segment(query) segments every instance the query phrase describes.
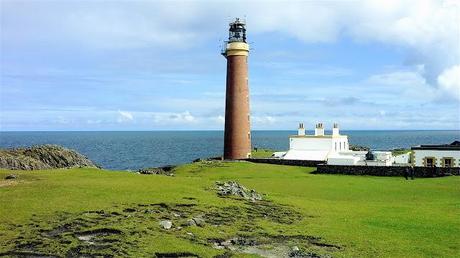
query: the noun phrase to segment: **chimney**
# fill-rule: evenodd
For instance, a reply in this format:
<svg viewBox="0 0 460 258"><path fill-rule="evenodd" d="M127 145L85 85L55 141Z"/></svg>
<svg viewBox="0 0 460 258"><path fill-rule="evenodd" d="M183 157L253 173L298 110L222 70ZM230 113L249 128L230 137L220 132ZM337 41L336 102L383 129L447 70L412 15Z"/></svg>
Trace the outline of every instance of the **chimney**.
<svg viewBox="0 0 460 258"><path fill-rule="evenodd" d="M323 124L321 123L317 123L315 127L315 136L324 136L324 131Z"/></svg>
<svg viewBox="0 0 460 258"><path fill-rule="evenodd" d="M334 123L332 133L333 136L338 136L340 135L339 131L339 127L337 123Z"/></svg>
<svg viewBox="0 0 460 258"><path fill-rule="evenodd" d="M305 130L304 125L303 123L299 123L298 134L300 136L304 136L305 134Z"/></svg>

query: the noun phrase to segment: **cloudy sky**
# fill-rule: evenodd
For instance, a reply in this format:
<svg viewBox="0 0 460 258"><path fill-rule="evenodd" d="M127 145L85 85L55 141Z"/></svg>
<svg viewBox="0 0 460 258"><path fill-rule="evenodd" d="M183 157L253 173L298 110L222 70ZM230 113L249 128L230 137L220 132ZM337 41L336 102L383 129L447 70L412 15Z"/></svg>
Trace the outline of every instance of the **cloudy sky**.
<svg viewBox="0 0 460 258"><path fill-rule="evenodd" d="M96 1L0 0L1 21L0 40L1 57L0 130L178 130L223 129L226 60L220 54L220 46L227 36L228 22L235 17L245 17L251 49L249 60L252 124L253 129L294 129L301 120L311 128L318 120L330 125L337 121L343 129L460 129L460 1L403 1L399 0L365 1L140 1L103 0Z"/></svg>

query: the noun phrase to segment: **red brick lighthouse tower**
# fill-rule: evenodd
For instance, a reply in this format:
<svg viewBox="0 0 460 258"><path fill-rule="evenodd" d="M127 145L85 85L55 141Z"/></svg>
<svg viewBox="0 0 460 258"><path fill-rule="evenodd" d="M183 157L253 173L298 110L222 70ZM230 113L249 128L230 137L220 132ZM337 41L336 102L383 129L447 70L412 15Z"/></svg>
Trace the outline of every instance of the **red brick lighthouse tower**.
<svg viewBox="0 0 460 258"><path fill-rule="evenodd" d="M226 98L225 121L224 146L224 159L244 159L249 157L251 152L250 116L249 103L248 72L248 66L247 62L249 51L249 46L246 41L246 30L244 22L237 18L235 21L229 24L229 37L223 50L222 54L227 58Z"/></svg>

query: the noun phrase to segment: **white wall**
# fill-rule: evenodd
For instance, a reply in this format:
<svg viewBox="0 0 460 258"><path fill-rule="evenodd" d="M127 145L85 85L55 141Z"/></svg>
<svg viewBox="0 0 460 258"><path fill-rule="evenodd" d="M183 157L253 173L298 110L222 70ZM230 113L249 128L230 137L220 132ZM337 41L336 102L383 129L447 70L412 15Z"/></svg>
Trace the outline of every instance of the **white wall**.
<svg viewBox="0 0 460 258"><path fill-rule="evenodd" d="M394 162L397 164L404 164L409 163L410 155L410 153L405 153L407 154L402 154L394 157Z"/></svg>
<svg viewBox="0 0 460 258"><path fill-rule="evenodd" d="M459 167L460 159L460 151L456 150L413 150L415 159L415 166L423 166L423 159L426 157L435 157L436 159L435 164L437 167L441 167L442 163L441 159L444 157L452 157L455 161L454 160L454 165L455 167Z"/></svg>
<svg viewBox="0 0 460 258"><path fill-rule="evenodd" d="M349 138L341 136L343 137L333 137L332 140L331 150L335 152L345 151L349 150L348 141L348 139Z"/></svg>
<svg viewBox="0 0 460 258"><path fill-rule="evenodd" d="M357 162L357 165L370 166L392 166L392 161L390 160L383 161L379 160L362 160Z"/></svg>
<svg viewBox="0 0 460 258"><path fill-rule="evenodd" d="M359 157L349 156L329 156L327 160L327 164L332 165L355 165L359 162L360 158Z"/></svg>
<svg viewBox="0 0 460 258"><path fill-rule="evenodd" d="M331 147L331 144L332 138L312 137L294 137L290 138L290 149L295 150L318 150L329 151Z"/></svg>

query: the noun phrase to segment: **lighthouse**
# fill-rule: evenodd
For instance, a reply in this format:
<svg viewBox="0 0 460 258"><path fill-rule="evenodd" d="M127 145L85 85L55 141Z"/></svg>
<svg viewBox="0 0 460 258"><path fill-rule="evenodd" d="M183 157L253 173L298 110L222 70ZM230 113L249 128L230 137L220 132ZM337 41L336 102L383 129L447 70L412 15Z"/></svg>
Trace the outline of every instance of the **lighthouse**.
<svg viewBox="0 0 460 258"><path fill-rule="evenodd" d="M229 36L222 50L222 54L227 60L226 91L225 120L224 145L224 159L244 159L250 157L251 151L250 113L249 104L248 69L248 62L249 46L246 41L246 24L238 18L229 24Z"/></svg>

